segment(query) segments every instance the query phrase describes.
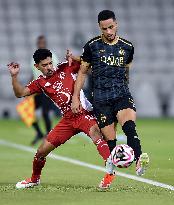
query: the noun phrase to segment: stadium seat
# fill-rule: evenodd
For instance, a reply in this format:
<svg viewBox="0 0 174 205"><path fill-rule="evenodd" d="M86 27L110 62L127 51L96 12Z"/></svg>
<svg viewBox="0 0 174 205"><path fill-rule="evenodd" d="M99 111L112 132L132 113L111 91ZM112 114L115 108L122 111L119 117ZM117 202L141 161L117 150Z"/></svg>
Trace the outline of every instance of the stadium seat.
<svg viewBox="0 0 174 205"><path fill-rule="evenodd" d="M132 78L136 79L143 75L148 80L154 72L159 73L157 80L163 79L165 74L165 79L172 84L173 80L169 77L173 74L174 62L173 58L174 48L174 37L173 39L174 27L173 21L174 17L174 1L170 0L167 1L159 0L150 1L146 0L142 1L136 0L109 0L111 1L101 0L90 1L82 0L54 0L50 1L44 0L32 0L28 1L12 0L2 0L0 3L0 46L1 44L0 57L1 67L4 67L12 58L17 59L18 55L22 57L25 73L29 72L29 60L35 47L35 41L38 35L43 34L47 36L50 48L58 54L59 59L63 59L67 48L72 47L77 52L78 46L74 41L77 31L81 31L81 40L80 44L84 45L87 40L96 35L100 34L97 24L97 14L100 10L107 9L111 9L115 11L119 24L119 35L133 42L135 49L134 61L132 69ZM136 97L137 101L137 106L141 108L139 112L142 115L146 114L141 106L140 92L146 92L147 87L142 78L139 82L139 89ZM154 84L150 84L151 93L154 105L158 107L156 93L156 88ZM160 115L159 108L155 109L148 113L149 116L156 116ZM4 74L0 77L0 81L8 74ZM82 50L79 47L79 55Z"/></svg>

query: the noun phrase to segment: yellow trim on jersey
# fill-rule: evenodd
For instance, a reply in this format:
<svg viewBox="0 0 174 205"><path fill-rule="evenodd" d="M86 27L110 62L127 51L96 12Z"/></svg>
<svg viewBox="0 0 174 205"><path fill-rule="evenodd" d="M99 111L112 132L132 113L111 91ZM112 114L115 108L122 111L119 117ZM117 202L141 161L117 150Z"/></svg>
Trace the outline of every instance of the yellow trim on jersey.
<svg viewBox="0 0 174 205"><path fill-rule="evenodd" d="M119 40L119 36L116 36L116 39L111 43L108 42L107 39L105 39L103 35L101 37L103 41L104 42L109 45L113 45L117 44Z"/></svg>
<svg viewBox="0 0 174 205"><path fill-rule="evenodd" d="M132 44L127 43L127 42L120 38L119 39L119 40L132 47Z"/></svg>
<svg viewBox="0 0 174 205"><path fill-rule="evenodd" d="M96 41L101 40L101 36L97 39L96 39L89 43L89 45Z"/></svg>

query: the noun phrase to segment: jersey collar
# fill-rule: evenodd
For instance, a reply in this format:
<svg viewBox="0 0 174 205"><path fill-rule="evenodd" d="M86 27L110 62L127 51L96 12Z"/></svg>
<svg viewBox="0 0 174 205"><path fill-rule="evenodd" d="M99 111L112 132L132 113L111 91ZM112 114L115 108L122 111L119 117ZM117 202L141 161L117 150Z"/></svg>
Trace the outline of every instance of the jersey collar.
<svg viewBox="0 0 174 205"><path fill-rule="evenodd" d="M119 36L116 36L116 39L111 43L109 43L104 37L102 33L101 37L103 42L109 45L113 45L117 44L119 40Z"/></svg>

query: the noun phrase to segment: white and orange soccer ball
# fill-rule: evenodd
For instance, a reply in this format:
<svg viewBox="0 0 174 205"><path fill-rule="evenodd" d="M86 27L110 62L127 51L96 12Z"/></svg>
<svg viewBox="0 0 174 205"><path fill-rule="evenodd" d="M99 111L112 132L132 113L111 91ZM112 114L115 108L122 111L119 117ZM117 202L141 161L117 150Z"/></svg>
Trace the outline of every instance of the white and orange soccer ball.
<svg viewBox="0 0 174 205"><path fill-rule="evenodd" d="M117 145L112 151L111 154L112 162L116 167L121 168L127 168L131 165L134 160L135 156L134 157L134 152L132 148L125 144L119 144L121 145Z"/></svg>

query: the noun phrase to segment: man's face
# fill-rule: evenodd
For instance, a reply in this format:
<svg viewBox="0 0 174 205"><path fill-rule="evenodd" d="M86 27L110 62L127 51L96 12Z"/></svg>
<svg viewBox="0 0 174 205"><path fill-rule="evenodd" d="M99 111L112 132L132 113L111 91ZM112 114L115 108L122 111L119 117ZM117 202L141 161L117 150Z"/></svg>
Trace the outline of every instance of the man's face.
<svg viewBox="0 0 174 205"><path fill-rule="evenodd" d="M108 41L112 41L115 40L116 35L118 26L117 27L117 23L115 19L114 21L111 17L111 19L107 19L107 20L100 21L99 26L102 32L102 33L104 36Z"/></svg>
<svg viewBox="0 0 174 205"><path fill-rule="evenodd" d="M54 71L52 60L52 58L50 57L45 58L47 59L42 60L37 64L35 64L35 67L43 73L43 75L48 76L52 76Z"/></svg>

